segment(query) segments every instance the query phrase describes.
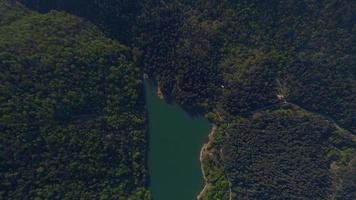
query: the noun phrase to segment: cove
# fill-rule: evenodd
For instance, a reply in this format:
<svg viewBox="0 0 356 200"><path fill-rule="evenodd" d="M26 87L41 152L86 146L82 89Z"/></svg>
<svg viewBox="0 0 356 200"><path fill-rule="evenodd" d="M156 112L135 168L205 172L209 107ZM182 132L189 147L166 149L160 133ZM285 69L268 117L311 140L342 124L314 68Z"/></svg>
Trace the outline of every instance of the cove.
<svg viewBox="0 0 356 200"><path fill-rule="evenodd" d="M200 151L204 143L207 139L211 126L206 118L200 117L191 117L182 109L178 106L169 104L159 99L156 94L156 88L152 86L145 80L146 101L148 112L149 132L148 130L149 138L148 165L150 177L150 190L153 196L154 200L195 200L198 193L202 190L204 183L200 166L199 157Z"/></svg>

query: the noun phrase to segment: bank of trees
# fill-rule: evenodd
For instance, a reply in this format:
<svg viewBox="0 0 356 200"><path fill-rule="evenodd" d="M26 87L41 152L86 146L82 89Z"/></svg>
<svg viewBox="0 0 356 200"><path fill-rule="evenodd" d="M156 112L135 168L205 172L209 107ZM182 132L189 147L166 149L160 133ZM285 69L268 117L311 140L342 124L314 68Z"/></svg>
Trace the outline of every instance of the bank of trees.
<svg viewBox="0 0 356 200"><path fill-rule="evenodd" d="M141 75L130 50L124 46L107 38L93 25L79 18L60 12L54 11L47 14L30 13L25 17L2 26L0 30L0 166L0 199L150 199L150 195L146 189L147 182L146 157L146 137ZM11 14L8 18L1 18L1 22L22 14L8 4L1 2L1 11L6 5L7 12ZM12 11L18 14L12 16Z"/></svg>

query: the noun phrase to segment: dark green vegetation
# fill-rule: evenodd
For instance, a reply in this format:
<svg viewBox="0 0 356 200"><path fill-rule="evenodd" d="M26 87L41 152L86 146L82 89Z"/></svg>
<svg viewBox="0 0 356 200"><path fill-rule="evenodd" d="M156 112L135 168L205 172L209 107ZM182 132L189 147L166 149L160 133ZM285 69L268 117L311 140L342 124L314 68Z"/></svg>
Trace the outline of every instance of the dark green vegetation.
<svg viewBox="0 0 356 200"><path fill-rule="evenodd" d="M151 198L146 189L147 171L145 167L146 157L146 138L141 74L129 49L105 37L95 26L76 17L56 11L45 14L30 13L21 6L12 7L5 1L1 1L0 6L1 15L0 24L5 25L0 27L0 199L147 199ZM18 19L26 14L24 18Z"/></svg>
<svg viewBox="0 0 356 200"><path fill-rule="evenodd" d="M220 149L224 153L216 159L224 163L223 166L226 174L233 185L232 190L235 197L239 199L263 199L267 197L270 199L326 199L330 193L331 187L331 179L329 173L330 164L329 160L325 158L328 151L335 148L328 142L333 134L337 135L336 128L326 121L316 115L305 112L304 111L287 107L287 108L256 113L251 116L243 118L238 118L234 121L227 124L222 125L220 131L224 133L224 138L215 144L215 148Z"/></svg>
<svg viewBox="0 0 356 200"><path fill-rule="evenodd" d="M29 14L30 12L30 11L20 4L15 1L12 2L12 3L9 1L1 0L0 3L0 26L3 26L9 24L14 21L23 17Z"/></svg>

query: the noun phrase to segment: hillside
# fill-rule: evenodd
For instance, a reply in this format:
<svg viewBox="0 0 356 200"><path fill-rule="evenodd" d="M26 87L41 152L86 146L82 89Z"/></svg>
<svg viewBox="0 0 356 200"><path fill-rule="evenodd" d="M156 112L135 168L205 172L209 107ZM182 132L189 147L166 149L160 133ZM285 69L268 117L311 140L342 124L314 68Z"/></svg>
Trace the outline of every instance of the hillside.
<svg viewBox="0 0 356 200"><path fill-rule="evenodd" d="M224 188L224 184L231 188L230 194L233 199L324 199L332 198L333 199L353 199L355 186L352 181L338 181L341 175L336 175L334 170L349 167L350 180L355 180L351 172L354 168L356 140L355 136L351 141L346 136L345 130L341 130L331 122L321 116L306 111L294 105L287 105L277 109L270 109L262 111L243 117L238 117L231 121L220 124L219 128L209 147L210 156L206 160L206 171L211 182L211 191L215 188ZM206 199L213 199L216 193L206 193ZM226 195L223 199L229 199Z"/></svg>
<svg viewBox="0 0 356 200"><path fill-rule="evenodd" d="M146 160L146 137L141 75L130 49L106 37L93 25L77 17L55 11L46 14L30 13L25 9L19 12L20 7L11 7L2 1L0 10L6 9L10 16L3 18L7 25L0 27L0 142L0 199L150 199L150 195L145 188L147 179ZM22 13L28 14L25 18L14 17Z"/></svg>

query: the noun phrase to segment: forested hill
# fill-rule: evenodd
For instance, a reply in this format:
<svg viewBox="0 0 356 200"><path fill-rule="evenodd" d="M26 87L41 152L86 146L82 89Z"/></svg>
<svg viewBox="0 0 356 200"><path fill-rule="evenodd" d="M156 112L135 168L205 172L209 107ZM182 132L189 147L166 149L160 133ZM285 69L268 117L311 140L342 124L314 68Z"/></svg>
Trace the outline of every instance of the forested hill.
<svg viewBox="0 0 356 200"><path fill-rule="evenodd" d="M146 137L141 74L130 50L124 46L108 38L92 24L72 15L55 11L45 14L32 13L16 2L0 0L0 9L0 93L0 199L147 199L151 198L146 189L147 173L145 165L146 159Z"/></svg>

